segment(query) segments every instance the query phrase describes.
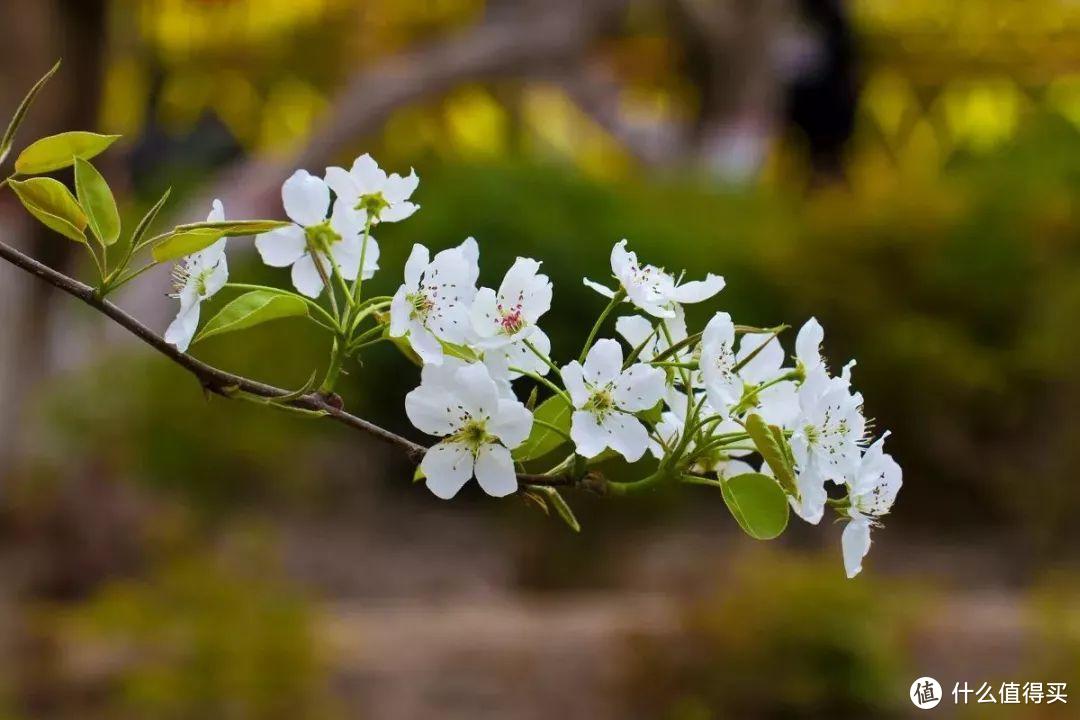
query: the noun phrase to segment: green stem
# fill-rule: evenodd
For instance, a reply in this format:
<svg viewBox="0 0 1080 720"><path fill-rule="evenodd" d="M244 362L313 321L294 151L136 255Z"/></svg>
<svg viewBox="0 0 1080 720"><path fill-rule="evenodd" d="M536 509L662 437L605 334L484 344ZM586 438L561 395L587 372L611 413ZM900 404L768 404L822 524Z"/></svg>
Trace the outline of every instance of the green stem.
<svg viewBox="0 0 1080 720"><path fill-rule="evenodd" d="M534 417L533 420L534 424L538 425L558 434L571 443L572 439L567 431L541 419Z"/></svg>
<svg viewBox="0 0 1080 720"><path fill-rule="evenodd" d="M330 362L326 375L318 391L324 395L328 395L332 393L337 382L340 376L344 354L341 348L340 338L335 337L331 351Z"/></svg>
<svg viewBox="0 0 1080 720"><path fill-rule="evenodd" d="M624 496L651 489L664 481L669 476L666 471L659 470L648 477L639 480L625 483L611 482L607 483L606 488L607 492L614 495Z"/></svg>
<svg viewBox="0 0 1080 720"><path fill-rule="evenodd" d="M561 397L572 407L573 404L568 394L554 383L546 378L536 373L512 366L510 370L518 373L544 385Z"/></svg>
<svg viewBox="0 0 1080 720"><path fill-rule="evenodd" d="M384 328L381 324L368 330L350 341L348 345L348 352L351 354L361 347L366 346L371 341L381 339Z"/></svg>
<svg viewBox="0 0 1080 720"><path fill-rule="evenodd" d="M528 339L523 339L522 341L524 345L552 370L557 374L561 376L561 371L553 362L550 358L540 351Z"/></svg>
<svg viewBox="0 0 1080 720"><path fill-rule="evenodd" d="M579 362L584 363L590 349L602 325L606 319L620 302L626 297L626 289L620 288L613 296L596 321L590 331L579 358Z"/></svg>
<svg viewBox="0 0 1080 720"><path fill-rule="evenodd" d="M369 213L366 219L361 251L359 272L353 286L353 304L359 304L362 298L362 292L364 269L368 244L370 237L370 232L372 224L372 215Z"/></svg>
<svg viewBox="0 0 1080 720"><path fill-rule="evenodd" d="M645 340L632 350L625 360L623 366L624 370L634 363L648 345L657 335L659 329L659 325L664 321L661 320L655 320L652 331L645 339Z"/></svg>
<svg viewBox="0 0 1080 720"><path fill-rule="evenodd" d="M332 311L335 318L335 324L340 325L340 313L337 302L335 293L326 270L318 254L314 249L309 241L308 246L308 251L315 267L323 283L325 289L328 295Z"/></svg>
<svg viewBox="0 0 1080 720"><path fill-rule="evenodd" d="M681 350L697 342L701 339L702 333L698 332L689 336L675 344L670 345L670 347L653 358L653 362L663 361L673 356ZM663 330L670 343L670 334L667 329L666 323L661 321L660 326Z"/></svg>

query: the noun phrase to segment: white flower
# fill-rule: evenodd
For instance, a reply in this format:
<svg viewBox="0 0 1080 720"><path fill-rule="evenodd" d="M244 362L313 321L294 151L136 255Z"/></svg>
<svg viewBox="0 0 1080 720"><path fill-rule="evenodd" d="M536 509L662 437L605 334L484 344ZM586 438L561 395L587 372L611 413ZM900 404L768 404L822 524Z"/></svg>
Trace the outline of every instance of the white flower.
<svg viewBox="0 0 1080 720"><path fill-rule="evenodd" d="M769 424L789 430L799 413L798 388L793 381L775 382L790 371L782 367L784 360L784 352L777 338L748 333L740 338L736 361L744 364L739 370L739 376L745 385L752 388L768 383L751 396L747 403L751 405L749 409L758 414Z"/></svg>
<svg viewBox="0 0 1080 720"><path fill-rule="evenodd" d="M438 252L431 261L427 247L415 244L404 268L404 282L393 297L390 309L390 336L396 337L408 336L410 344L425 364L441 364L444 353L440 341L462 345L470 338L469 308L476 293L479 250L474 239L468 238L460 246Z"/></svg>
<svg viewBox="0 0 1080 720"><path fill-rule="evenodd" d="M295 223L257 236L255 244L264 263L273 267L291 267L292 282L298 291L311 298L317 298L325 286L319 266L328 278L335 262L344 280L355 280L360 271L361 254L364 260L363 279L370 279L378 268L379 247L374 238L367 238L365 251L361 237L363 229L340 202L335 205L332 217L327 221L327 214L330 208L330 190L325 181L299 169L282 185L282 196L285 213Z"/></svg>
<svg viewBox="0 0 1080 720"><path fill-rule="evenodd" d="M419 206L409 201L420 181L414 171L404 178L395 173L388 176L367 153L355 160L349 172L339 167L326 168L326 182L346 208L352 213L362 228L370 217L372 224L380 222L396 222L408 218L418 210Z"/></svg>
<svg viewBox="0 0 1080 720"><path fill-rule="evenodd" d="M522 376L522 371L542 376L546 376L551 369L549 365L540 355L546 358L550 358L551 344L550 338L539 328L534 328L527 341L537 352L527 346L525 338L509 344L482 350L485 361L496 359L507 368L511 379L516 379Z"/></svg>
<svg viewBox="0 0 1080 720"><path fill-rule="evenodd" d="M180 309L177 316L167 329L164 336L165 341L176 346L182 353L187 351L198 327L201 302L216 294L228 281L228 267L225 253L227 238L222 238L212 245L187 257L173 268L175 296L180 302ZM220 222L224 220L224 210L220 200L215 199L206 222Z"/></svg>
<svg viewBox="0 0 1080 720"><path fill-rule="evenodd" d="M862 561L868 552L871 544L870 531L877 519L888 513L902 485L902 470L892 457L883 451L884 440L888 435L887 431L883 436L866 450L848 482L850 506L848 513L850 519L842 534L842 550L847 577L852 578L862 570Z"/></svg>
<svg viewBox="0 0 1080 720"><path fill-rule="evenodd" d="M717 412L725 414L740 401L743 393L744 383L735 368L738 362L735 350L735 328L729 313L719 312L713 316L702 333L701 348L699 366L710 404Z"/></svg>
<svg viewBox="0 0 1080 720"><path fill-rule="evenodd" d="M825 481L843 482L856 467L859 461L866 423L862 413L862 395L850 393L849 384L845 378L829 378L822 367L808 375L799 391L800 416L794 421L790 443L797 470L796 481L800 497L792 502L793 509L806 521L816 524L822 517L827 496L824 486Z"/></svg>
<svg viewBox="0 0 1080 720"><path fill-rule="evenodd" d="M799 330L796 340L796 357L798 362L807 374L825 366L825 362L820 349L824 338L824 332L822 327L815 318L811 317Z"/></svg>
<svg viewBox="0 0 1080 720"><path fill-rule="evenodd" d="M639 358L646 363L666 351L673 345L684 340L688 337L684 311L681 306L676 305L674 317L656 321L651 321L639 315L620 316L616 321L616 330L627 342L632 349L643 346ZM682 362L690 351L682 349L669 358L672 362ZM667 332L659 327L654 327L655 322L662 322Z"/></svg>
<svg viewBox="0 0 1080 720"><path fill-rule="evenodd" d="M561 373L575 409L572 416L571 437L577 447L578 453L587 458L595 457L608 447L623 455L630 463L640 459L648 447L648 433L644 425L631 414L654 407L664 395L665 374L661 369L638 363L622 371L623 353L618 341L605 339L597 342L588 353L584 364L574 361L563 367Z"/></svg>
<svg viewBox="0 0 1080 720"><path fill-rule="evenodd" d="M626 249L627 242L625 238L613 247L610 260L613 274L627 294L628 300L642 310L655 317L668 318L675 316L674 305L702 302L712 297L722 290L725 283L723 278L709 273L704 281L695 281L679 284L673 276L656 266L639 264L635 253ZM609 298L614 297L615 291L585 278L586 285Z"/></svg>
<svg viewBox="0 0 1080 720"><path fill-rule="evenodd" d="M426 433L444 438L441 442L428 449L420 465L429 489L441 499L451 499L473 475L485 492L498 498L516 492L518 485L510 450L525 442L531 430L532 415L521 402L500 396L495 382L483 363L466 364L455 358L448 358L441 366L428 365L423 368L421 385L407 395L405 403L407 416L415 426Z"/></svg>
<svg viewBox="0 0 1080 720"><path fill-rule="evenodd" d="M477 293L471 309L472 324L477 336L477 346L484 348L495 348L528 338L536 329L538 319L550 309L552 300L552 285L547 275L539 274L540 263L532 259L519 257L507 272L497 292L489 288L481 288Z"/></svg>

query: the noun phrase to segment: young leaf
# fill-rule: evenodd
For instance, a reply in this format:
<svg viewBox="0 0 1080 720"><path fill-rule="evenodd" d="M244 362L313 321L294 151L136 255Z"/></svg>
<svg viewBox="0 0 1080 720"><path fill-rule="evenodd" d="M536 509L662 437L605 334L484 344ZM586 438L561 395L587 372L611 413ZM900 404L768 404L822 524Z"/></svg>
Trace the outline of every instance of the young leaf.
<svg viewBox="0 0 1080 720"><path fill-rule="evenodd" d="M789 517L789 504L786 494L773 478L757 473L747 473L723 481L721 488L722 495L726 504L740 526L748 535L759 540L769 540L778 537L786 528Z"/></svg>
<svg viewBox="0 0 1080 720"><path fill-rule="evenodd" d="M41 222L51 229L77 242L86 243L84 231L88 223L88 219L66 186L53 178L32 178L25 181L11 180L10 185L26 209Z"/></svg>
<svg viewBox="0 0 1080 720"><path fill-rule="evenodd" d="M9 123L0 143L0 165L4 162L9 154L16 134L25 116L37 95L48 81L57 71L62 63L58 60L54 66L34 85L23 99Z"/></svg>
<svg viewBox="0 0 1080 720"><path fill-rule="evenodd" d="M266 289L249 292L233 300L223 307L219 313L206 324L194 341L198 342L212 336L247 329L277 319L289 317L306 316L308 312L308 305L303 299L289 292Z"/></svg>
<svg viewBox="0 0 1080 720"><path fill-rule="evenodd" d="M513 451L513 458L518 461L526 461L539 458L554 450L566 442L564 435L538 423L534 423L531 433L524 443ZM552 396L539 405L534 412L534 418L543 421L568 433L570 428L573 409L560 396Z"/></svg>
<svg viewBox="0 0 1080 720"><path fill-rule="evenodd" d="M220 230L225 237L232 237L258 235L293 224L287 221L263 220L242 220L239 221L205 222L185 224L177 226L176 231L203 230Z"/></svg>
<svg viewBox="0 0 1080 720"><path fill-rule="evenodd" d="M119 214L114 197L106 181L97 169L87 161L81 158L76 158L74 168L75 185L79 203L87 215L90 229L104 247L114 244L119 237L121 227Z"/></svg>
<svg viewBox="0 0 1080 720"><path fill-rule="evenodd" d="M758 414L750 414L746 420L746 429L758 451L771 469L781 486L793 494L797 494L793 465L790 459L790 451L781 431L774 432Z"/></svg>
<svg viewBox="0 0 1080 720"><path fill-rule="evenodd" d="M526 494L534 493L546 500L545 504L555 509L558 514L568 526L575 532L580 532L581 527L572 510L561 495L556 488L552 487L536 485L526 486Z"/></svg>
<svg viewBox="0 0 1080 720"><path fill-rule="evenodd" d="M132 235L131 242L132 249L138 249L138 247L149 228L171 194L171 188L166 190L162 196L150 209L143 217L136 227Z"/></svg>
<svg viewBox="0 0 1080 720"><path fill-rule="evenodd" d="M152 255L155 262L162 262L185 257L208 247L222 238L224 234L220 229L208 228L187 230L177 230L171 233L153 248Z"/></svg>
<svg viewBox="0 0 1080 720"><path fill-rule="evenodd" d="M15 163L16 173L23 175L33 175L45 173L64 168L73 164L75 158L90 159L104 151L118 139L120 135L105 135L82 131L71 131L43 138L33 143L22 151Z"/></svg>

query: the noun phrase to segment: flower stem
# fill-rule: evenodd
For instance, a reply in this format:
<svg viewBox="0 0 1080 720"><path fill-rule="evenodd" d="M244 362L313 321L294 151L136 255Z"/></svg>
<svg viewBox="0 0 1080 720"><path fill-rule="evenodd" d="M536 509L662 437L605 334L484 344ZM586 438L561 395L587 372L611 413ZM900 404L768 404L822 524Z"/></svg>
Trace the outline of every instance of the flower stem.
<svg viewBox="0 0 1080 720"><path fill-rule="evenodd" d="M352 294L353 304L358 304L362 298L362 292L364 269L368 244L370 237L370 232L372 224L372 215L369 213L365 223L365 226L360 257L360 265L357 277L352 288L353 296Z"/></svg>
<svg viewBox="0 0 1080 720"><path fill-rule="evenodd" d="M319 389L319 393L325 395L330 395L333 391L341 372L344 354L341 343L340 338L335 337L331 350L330 363L328 367L326 375Z"/></svg>
<svg viewBox="0 0 1080 720"><path fill-rule="evenodd" d="M552 370L558 375L562 373L549 357L540 351L532 342L527 339L523 339L522 341L524 345Z"/></svg>
<svg viewBox="0 0 1080 720"><path fill-rule="evenodd" d="M544 385L561 397L572 407L573 404L568 394L554 383L541 375L516 367L511 367L510 370L518 373Z"/></svg>
<svg viewBox="0 0 1080 720"><path fill-rule="evenodd" d="M586 340L579 358L579 362L584 363L589 352L603 323L619 303L626 297L626 290L620 287L615 293L594 324Z"/></svg>

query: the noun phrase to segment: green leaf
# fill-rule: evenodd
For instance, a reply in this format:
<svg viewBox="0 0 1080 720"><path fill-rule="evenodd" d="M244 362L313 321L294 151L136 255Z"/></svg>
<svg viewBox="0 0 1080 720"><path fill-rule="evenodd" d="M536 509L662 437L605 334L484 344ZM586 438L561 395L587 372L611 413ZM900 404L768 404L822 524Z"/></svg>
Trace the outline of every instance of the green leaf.
<svg viewBox="0 0 1080 720"><path fill-rule="evenodd" d="M740 526L748 535L759 540L769 540L778 537L786 528L789 517L789 503L786 495L775 479L759 473L747 473L723 481L721 491L726 504Z"/></svg>
<svg viewBox="0 0 1080 720"><path fill-rule="evenodd" d="M198 342L212 336L247 329L273 320L290 317L306 316L308 312L308 304L302 298L289 292L273 290L256 290L237 297L226 305L204 327L194 341Z"/></svg>
<svg viewBox="0 0 1080 720"><path fill-rule="evenodd" d="M66 186L53 178L32 178L25 181L11 180L10 185L26 209L41 222L51 229L77 242L86 243L84 231L88 223L88 219Z"/></svg>
<svg viewBox="0 0 1080 720"><path fill-rule="evenodd" d="M747 417L745 425L748 433L753 441L755 446L783 488L794 495L798 495L791 456L791 452L781 430L767 425L760 415L752 414Z"/></svg>
<svg viewBox="0 0 1080 720"><path fill-rule="evenodd" d="M413 476L413 483L419 482L427 478L426 476L418 464L415 470Z"/></svg>
<svg viewBox="0 0 1080 720"><path fill-rule="evenodd" d="M37 95L59 68L62 62L57 61L55 65L33 86L21 102L11 120L0 142L0 163L4 162L9 154L16 134L25 116Z"/></svg>
<svg viewBox="0 0 1080 720"><path fill-rule="evenodd" d="M114 197L106 181L97 169L87 161L81 158L76 158L74 168L75 185L79 203L87 215L90 229L104 247L114 244L119 237L121 226L119 214Z"/></svg>
<svg viewBox="0 0 1080 720"><path fill-rule="evenodd" d="M205 222L185 224L177 226L176 231L201 230L221 230L222 236L231 237L258 235L293 224L287 221L267 220L242 220L239 221Z"/></svg>
<svg viewBox="0 0 1080 720"><path fill-rule="evenodd" d="M551 452L566 442L565 436L539 423L534 423L531 433L524 443L513 451L513 458L518 461L526 461L539 458ZM573 408L561 397L556 395L547 399L536 408L533 417L569 433Z"/></svg>
<svg viewBox="0 0 1080 720"><path fill-rule="evenodd" d="M220 229L208 228L203 229L181 230L176 230L169 234L152 249L152 256L155 262L162 262L185 257L208 247L224 237L224 233Z"/></svg>
<svg viewBox="0 0 1080 720"><path fill-rule="evenodd" d="M120 135L105 135L82 131L71 131L43 138L33 143L22 151L15 163L16 173L23 175L33 175L45 173L71 166L75 158L90 159L101 153L119 139Z"/></svg>
<svg viewBox="0 0 1080 720"><path fill-rule="evenodd" d="M568 526L575 532L580 532L581 527L572 510L561 495L556 488L547 486L533 485L528 485L526 490L526 494L534 494L540 498L546 500L544 510L547 514L547 506L554 508L558 514Z"/></svg>
<svg viewBox="0 0 1080 720"><path fill-rule="evenodd" d="M132 249L136 250L149 228L171 194L171 189L170 187L146 214L145 214L136 227L132 235L131 242Z"/></svg>

